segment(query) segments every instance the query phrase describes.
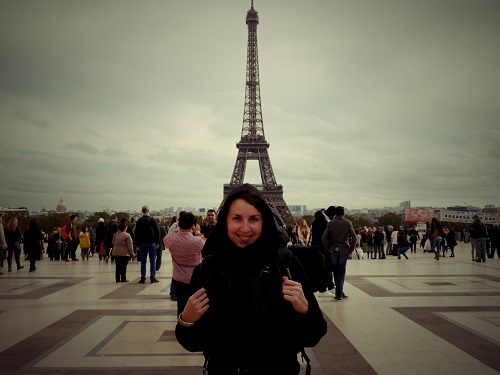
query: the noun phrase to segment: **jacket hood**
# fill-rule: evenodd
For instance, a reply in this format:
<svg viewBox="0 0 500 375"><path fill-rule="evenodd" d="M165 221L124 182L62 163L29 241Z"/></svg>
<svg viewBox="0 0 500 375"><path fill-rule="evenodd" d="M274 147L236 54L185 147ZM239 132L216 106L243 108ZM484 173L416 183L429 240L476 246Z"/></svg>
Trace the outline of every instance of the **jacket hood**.
<svg viewBox="0 0 500 375"><path fill-rule="evenodd" d="M263 225L262 234L257 242L267 245L276 246L284 241L282 232L277 228L273 213L260 191L250 184L243 184L231 191L224 201L222 206L219 211L216 225L206 242L202 252L203 256L220 253L220 249L231 242L227 234L227 217L230 205L239 198L243 199L252 205L262 214L263 220Z"/></svg>

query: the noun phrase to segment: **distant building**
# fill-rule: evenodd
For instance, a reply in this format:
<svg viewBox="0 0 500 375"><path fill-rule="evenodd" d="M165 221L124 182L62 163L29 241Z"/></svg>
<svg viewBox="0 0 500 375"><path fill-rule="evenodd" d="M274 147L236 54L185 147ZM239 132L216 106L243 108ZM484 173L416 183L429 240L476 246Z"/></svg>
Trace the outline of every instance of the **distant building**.
<svg viewBox="0 0 500 375"><path fill-rule="evenodd" d="M59 213L67 213L68 211L65 203L64 202L62 196L57 206L56 207L56 212Z"/></svg>
<svg viewBox="0 0 500 375"><path fill-rule="evenodd" d="M0 208L0 212L4 214L6 218L12 216L19 216L24 217L29 216L29 212L27 208L23 208L22 207L18 208Z"/></svg>

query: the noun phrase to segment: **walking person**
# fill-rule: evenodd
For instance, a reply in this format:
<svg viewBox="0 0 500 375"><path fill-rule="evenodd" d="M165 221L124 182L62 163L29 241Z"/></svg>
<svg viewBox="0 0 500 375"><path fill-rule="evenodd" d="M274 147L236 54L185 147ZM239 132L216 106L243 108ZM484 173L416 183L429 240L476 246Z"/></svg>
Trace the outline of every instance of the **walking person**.
<svg viewBox="0 0 500 375"><path fill-rule="evenodd" d="M17 266L17 270L23 269L24 267L20 262L21 244L23 237L20 227L18 225L18 219L13 216L9 221L7 225L4 229L4 234L7 245L7 254L8 272L12 272L12 257L14 256L15 261Z"/></svg>
<svg viewBox="0 0 500 375"><path fill-rule="evenodd" d="M43 242L44 240L44 236L42 232L39 228L35 220L31 220L29 224L28 228L24 233L24 244L25 252L27 253L30 264L29 273L32 273L36 271L36 261L39 260L44 250Z"/></svg>
<svg viewBox="0 0 500 375"><path fill-rule="evenodd" d="M451 257L455 257L454 250L455 246L457 246L457 242L455 238L455 232L453 227L451 227L448 232L446 236L447 238L447 243L451 253L450 256Z"/></svg>
<svg viewBox="0 0 500 375"><path fill-rule="evenodd" d="M141 257L141 278L139 283L144 284L146 279L146 270L148 255L150 262L150 277L151 283L157 283L159 282L156 277L156 263L157 249L160 245L160 231L158 223L156 219L150 216L150 211L149 207L145 205L142 209L143 216L137 220L135 231L135 239L140 251Z"/></svg>
<svg viewBox="0 0 500 375"><path fill-rule="evenodd" d="M119 224L117 232L114 235L112 241L113 252L113 256L115 261L115 277L116 283L122 283L129 282L126 275L128 263L130 259L135 257L132 238L129 233L127 233L127 219L122 219Z"/></svg>
<svg viewBox="0 0 500 375"><path fill-rule="evenodd" d="M442 226L440 220L435 217L433 217L431 221L429 232L429 239L431 248L430 252L434 252L435 256L434 259L439 261L440 257L440 244L442 239L444 235Z"/></svg>
<svg viewBox="0 0 500 375"><path fill-rule="evenodd" d="M335 287L335 295L334 299L338 301L348 298L343 289L345 278L347 260L354 250L356 241L356 236L351 221L344 218L344 207L338 205L335 209L335 215L332 220L329 221L326 229L322 237L322 240L325 247L331 254L332 265Z"/></svg>
<svg viewBox="0 0 500 375"><path fill-rule="evenodd" d="M397 253L398 259L401 259L401 254L407 259L409 259L406 254L407 251L410 250L411 246L410 242L408 240L407 236L404 232L403 230L399 230L398 233L397 240L398 244Z"/></svg>
<svg viewBox="0 0 500 375"><path fill-rule="evenodd" d="M276 225L272 211L259 191L250 184L242 184L227 196L219 213L216 229L211 233L204 246L204 253L211 254L203 258L202 263L194 269L189 288L189 298L185 308L179 316L175 331L178 342L189 352L204 352L208 374L287 375L298 375L301 367L296 357L301 347L314 347L326 333L326 322L302 266L296 257L290 257L286 263L280 254L291 255L291 251L286 249L288 235Z"/></svg>

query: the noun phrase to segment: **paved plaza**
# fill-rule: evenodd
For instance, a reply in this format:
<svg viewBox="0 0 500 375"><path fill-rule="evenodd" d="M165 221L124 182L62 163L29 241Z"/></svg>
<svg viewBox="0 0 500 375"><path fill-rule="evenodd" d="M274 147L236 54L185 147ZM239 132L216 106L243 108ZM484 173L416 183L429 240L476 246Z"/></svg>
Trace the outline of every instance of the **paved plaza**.
<svg viewBox="0 0 500 375"><path fill-rule="evenodd" d="M445 257L436 262L431 254L424 254L421 248L407 260L390 256L385 260L353 260L348 262L345 290L350 299L338 302L326 297L317 297L328 324L328 333L316 347L308 349L312 364L312 374L447 375L491 375L500 373L500 259L489 259L484 263L471 262L470 245L461 243L455 250L456 258ZM29 275L27 261L23 270L8 273L6 267L0 278L0 374L92 374L96 375L127 374L151 374L201 375L203 360L201 353L188 353L175 340L176 304L168 296L172 268L169 253L165 250L162 268L157 275L160 282L156 284L139 284L141 266L136 262L129 263L128 272L129 283L115 283L113 263L98 262L97 254L88 261L68 262L52 262L46 258L37 263L37 272Z"/></svg>

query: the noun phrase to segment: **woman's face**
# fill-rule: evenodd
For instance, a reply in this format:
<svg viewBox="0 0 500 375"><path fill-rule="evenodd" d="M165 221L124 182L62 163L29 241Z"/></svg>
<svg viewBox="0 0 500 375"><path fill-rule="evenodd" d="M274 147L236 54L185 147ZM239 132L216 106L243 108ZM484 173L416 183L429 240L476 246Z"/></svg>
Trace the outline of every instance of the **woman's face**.
<svg viewBox="0 0 500 375"><path fill-rule="evenodd" d="M227 227L227 232L230 239L236 246L242 248L253 243L259 239L262 233L263 221L262 214L253 206L242 199L237 199L230 204L226 221Z"/></svg>

